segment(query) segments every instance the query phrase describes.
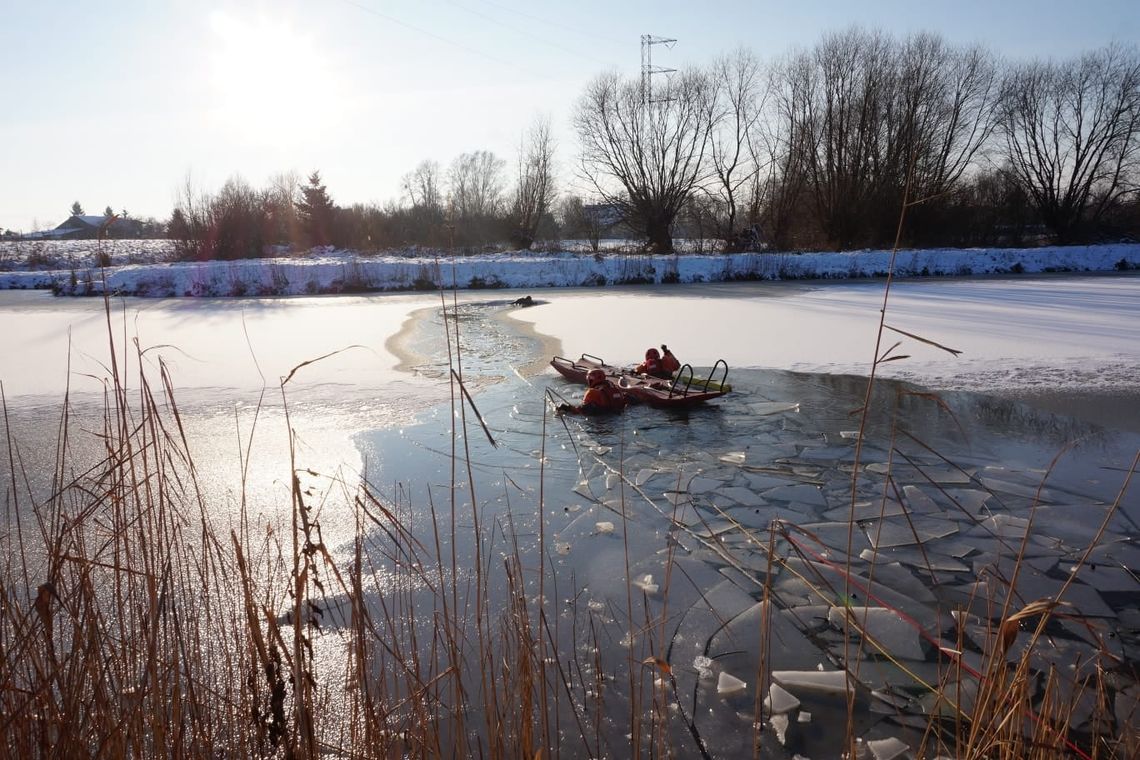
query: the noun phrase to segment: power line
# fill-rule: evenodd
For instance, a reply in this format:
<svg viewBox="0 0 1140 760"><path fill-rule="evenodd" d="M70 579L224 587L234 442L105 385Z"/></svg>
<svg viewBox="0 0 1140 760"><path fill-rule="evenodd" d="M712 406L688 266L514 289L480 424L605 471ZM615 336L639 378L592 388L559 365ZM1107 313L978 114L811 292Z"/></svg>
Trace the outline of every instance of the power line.
<svg viewBox="0 0 1140 760"><path fill-rule="evenodd" d="M582 36L595 41L601 39L615 45L625 45L624 41L602 35L595 30L586 31L548 20L490 0L478 0L481 2L507 12L550 27Z"/></svg>
<svg viewBox="0 0 1140 760"><path fill-rule="evenodd" d="M530 39L536 36L533 32L504 22L475 9L464 5L454 0L448 0L449 4L485 20L494 25L514 32ZM549 39L549 35L542 35L543 44L603 66L608 66L608 63L592 57L577 49L573 49L559 44ZM539 18L519 12L501 5L483 0L487 4L540 23L547 23L558 28L563 28L550 22L546 22Z"/></svg>
<svg viewBox="0 0 1140 760"><path fill-rule="evenodd" d="M433 39L448 45L507 67L531 74L535 73L532 69L521 66L517 63L500 58L424 29L372 8L354 0L341 0L341 1L362 11L378 17L416 33Z"/></svg>

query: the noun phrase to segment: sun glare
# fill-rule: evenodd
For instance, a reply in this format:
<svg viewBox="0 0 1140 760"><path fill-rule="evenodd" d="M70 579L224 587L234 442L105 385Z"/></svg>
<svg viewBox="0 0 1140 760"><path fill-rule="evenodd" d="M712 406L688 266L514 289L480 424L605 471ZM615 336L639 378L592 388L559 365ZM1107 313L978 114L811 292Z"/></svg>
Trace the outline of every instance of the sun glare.
<svg viewBox="0 0 1140 760"><path fill-rule="evenodd" d="M251 141L282 147L294 144L319 133L339 118L338 85L327 59L311 37L298 31L289 21L259 17L247 19L216 11L209 17L215 44L210 61L212 78L217 100L213 113L215 123Z"/></svg>

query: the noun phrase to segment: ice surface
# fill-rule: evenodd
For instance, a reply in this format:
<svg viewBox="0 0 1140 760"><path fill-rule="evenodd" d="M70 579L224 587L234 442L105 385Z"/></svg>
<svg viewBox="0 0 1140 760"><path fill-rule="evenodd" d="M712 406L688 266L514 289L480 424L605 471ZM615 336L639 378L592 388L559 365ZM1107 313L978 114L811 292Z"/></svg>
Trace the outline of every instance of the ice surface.
<svg viewBox="0 0 1140 760"><path fill-rule="evenodd" d="M882 652L891 656L917 660L925 659L918 628L913 624L904 620L892 610L880 607L854 607L832 607L829 614L829 622L838 629L844 629L847 616L850 616L852 632L864 631L870 640L864 646L865 652Z"/></svg>
<svg viewBox="0 0 1140 760"><path fill-rule="evenodd" d="M875 548L906 546L923 543L958 532L958 526L949 521L941 519L896 517L869 523L865 528L866 535Z"/></svg>

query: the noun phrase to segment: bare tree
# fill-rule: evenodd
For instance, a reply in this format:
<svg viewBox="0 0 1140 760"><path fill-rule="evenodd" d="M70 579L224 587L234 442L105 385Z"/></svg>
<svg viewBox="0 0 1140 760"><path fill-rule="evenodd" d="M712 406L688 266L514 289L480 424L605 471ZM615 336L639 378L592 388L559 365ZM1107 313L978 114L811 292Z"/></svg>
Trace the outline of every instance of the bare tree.
<svg viewBox="0 0 1140 760"><path fill-rule="evenodd" d="M271 177L268 188L262 191L262 203L268 217L266 236L268 241L277 243L286 242L299 246L303 238L296 205L296 200L300 192L300 178L296 172L291 171L278 174Z"/></svg>
<svg viewBox="0 0 1140 760"><path fill-rule="evenodd" d="M815 216L826 241L842 249L860 244L889 242L895 231L908 181L911 199L933 201L959 185L993 130L996 98L996 69L992 56L980 48L956 49L934 34L916 34L899 43L879 33L854 28L824 37L813 50L797 54L780 69L778 100L780 117L786 122L773 133L787 135L787 146L803 151L798 161L784 160L787 166L802 166L813 201Z"/></svg>
<svg viewBox="0 0 1140 760"><path fill-rule="evenodd" d="M990 52L978 46L961 49L952 48L939 36L919 33L904 43L900 68L903 79L899 94L903 102L903 148L912 155L912 197L920 200L942 194L957 184L988 140L996 124L995 111L998 101L997 66Z"/></svg>
<svg viewBox="0 0 1140 760"><path fill-rule="evenodd" d="M1008 161L1015 176L1037 208L1045 225L1063 241L1072 239L1086 223L1098 220L1110 206L1137 188L1137 150L1140 145L1140 59L1134 46L1112 45L1072 61L1060 63L1031 62L1010 70L1003 87L1000 123Z"/></svg>
<svg viewBox="0 0 1140 760"><path fill-rule="evenodd" d="M502 203L504 161L485 149L462 154L453 161L449 171L449 199L454 217L458 220L474 220L492 217L500 211Z"/></svg>
<svg viewBox="0 0 1140 760"><path fill-rule="evenodd" d="M417 165L414 170L405 175L401 181L402 190L413 208L421 208L434 211L443 209L443 196L441 184L441 169L437 162L430 160L424 160Z"/></svg>
<svg viewBox="0 0 1140 760"><path fill-rule="evenodd" d="M176 189L174 195L174 207L167 235L174 241L175 257L181 260L206 259L211 258L212 253L207 244L209 224L208 214L209 198L196 187L192 176L188 173L185 177L181 186Z"/></svg>
<svg viewBox="0 0 1140 760"><path fill-rule="evenodd" d="M529 249L535 240L540 223L551 207L554 195L553 170L554 145L548 118L540 118L532 126L520 145L518 165L518 176L510 215L513 228L512 243L521 248Z"/></svg>
<svg viewBox="0 0 1140 760"><path fill-rule="evenodd" d="M577 106L574 124L582 145L581 173L605 201L621 210L630 226L646 235L649 249L661 253L673 252L672 223L704 174L710 134L713 126L713 93L707 77L699 72L691 71L675 75L665 88L654 90L655 101L645 102L639 80L624 81L615 73L603 75L590 84Z"/></svg>
<svg viewBox="0 0 1140 760"><path fill-rule="evenodd" d="M881 128L872 134L875 139L870 180L874 185L871 206L866 209L871 224L868 243L892 243L898 226L899 214L904 198L920 204L909 217L922 236L948 208L950 191L962 186L962 177L986 142L994 127L994 111L997 101L996 68L992 56L980 47L956 49L935 34L919 33L891 46L889 76L885 83Z"/></svg>
<svg viewBox="0 0 1140 760"><path fill-rule="evenodd" d="M786 99L797 104L797 130L803 130L804 168L808 178L819 222L828 241L841 249L850 247L864 239L869 210L876 193L875 170L884 166L881 127L884 122L890 74L890 44L882 34L850 29L842 33L827 35L812 51L799 54L801 58L786 69L794 77L784 85L793 92Z"/></svg>
<svg viewBox="0 0 1140 760"><path fill-rule="evenodd" d="M742 204L748 211L757 192L756 187L761 170L771 161L759 132L760 122L768 93L768 81L763 75L762 66L753 53L743 48L715 62L711 71L716 97L716 127L711 134L709 155L712 175L703 187L718 211L716 223L718 235L730 250L738 250L743 239L737 235Z"/></svg>
<svg viewBox="0 0 1140 760"><path fill-rule="evenodd" d="M407 241L413 240L428 243L437 243L443 240L444 202L442 170L436 161L424 160L402 178L401 185L405 199L409 206L400 210L397 215L401 218L402 237Z"/></svg>
<svg viewBox="0 0 1140 760"><path fill-rule="evenodd" d="M801 85L810 81L811 58L804 55L795 55L772 69L769 76L769 87L772 94L772 113L760 125L756 139L764 145L763 150L772 157L761 180L755 184L751 205L757 209L763 222L767 238L776 249L785 250L791 246L793 228L798 220L803 225L805 203L801 203L807 187L805 165L809 151L805 142L811 107L811 89Z"/></svg>

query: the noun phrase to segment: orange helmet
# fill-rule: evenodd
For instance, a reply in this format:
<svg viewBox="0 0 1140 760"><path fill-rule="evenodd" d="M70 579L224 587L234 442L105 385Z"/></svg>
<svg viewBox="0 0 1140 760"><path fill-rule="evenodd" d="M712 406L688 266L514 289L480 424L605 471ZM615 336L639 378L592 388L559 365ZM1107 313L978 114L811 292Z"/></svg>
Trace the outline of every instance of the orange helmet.
<svg viewBox="0 0 1140 760"><path fill-rule="evenodd" d="M596 368L590 370L587 374L587 382L590 387L604 384L606 380L605 372L601 368Z"/></svg>
<svg viewBox="0 0 1140 760"><path fill-rule="evenodd" d="M648 359L660 359L660 354L657 348L650 348L646 351L645 358Z"/></svg>

